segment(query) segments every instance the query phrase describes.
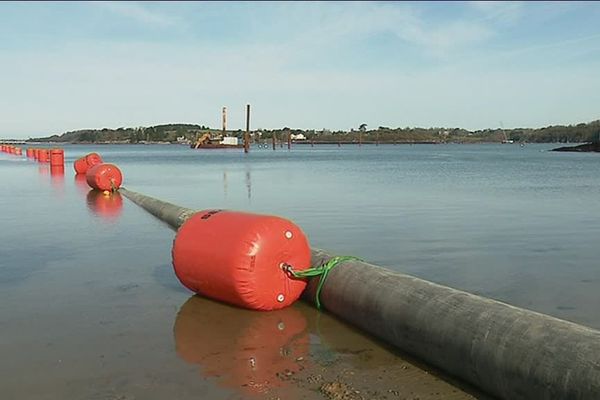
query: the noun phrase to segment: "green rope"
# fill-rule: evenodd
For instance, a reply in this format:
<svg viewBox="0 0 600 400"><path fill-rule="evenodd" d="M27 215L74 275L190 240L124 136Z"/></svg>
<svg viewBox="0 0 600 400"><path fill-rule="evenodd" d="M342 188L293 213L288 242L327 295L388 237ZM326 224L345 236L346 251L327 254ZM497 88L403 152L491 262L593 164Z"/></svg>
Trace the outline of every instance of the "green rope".
<svg viewBox="0 0 600 400"><path fill-rule="evenodd" d="M336 256L319 266L314 267L299 271L295 271L291 265L284 264L282 268L296 278L310 278L320 276L316 291L315 301L317 309L321 310L320 295L322 288L331 269L344 262L352 260L363 261L358 258L351 256Z"/></svg>

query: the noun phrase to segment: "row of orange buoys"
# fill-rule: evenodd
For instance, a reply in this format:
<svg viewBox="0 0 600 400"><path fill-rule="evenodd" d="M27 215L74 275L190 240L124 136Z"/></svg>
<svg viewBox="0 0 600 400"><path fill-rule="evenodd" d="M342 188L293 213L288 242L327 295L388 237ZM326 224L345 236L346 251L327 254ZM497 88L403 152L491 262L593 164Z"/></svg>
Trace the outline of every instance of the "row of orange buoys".
<svg viewBox="0 0 600 400"><path fill-rule="evenodd" d="M28 147L25 152L27 158L35 160L43 164L50 164L51 175L64 175L64 150L59 148L54 148L50 149L46 148L38 148ZM23 156L23 149L16 146L2 145L2 151L6 153L13 154L17 156Z"/></svg>
<svg viewBox="0 0 600 400"><path fill-rule="evenodd" d="M75 174L84 174L90 187L96 190L114 192L120 188L123 179L122 174L118 167L112 164L104 163L101 156L96 153L90 153L85 156L80 158L74 162ZM65 158L63 149L57 148L29 148L25 149L27 158L36 160L40 163L46 163L50 164L51 174L56 175L63 175ZM2 144L0 148L2 152L18 156L22 156L22 148L15 146Z"/></svg>
<svg viewBox="0 0 600 400"><path fill-rule="evenodd" d="M102 157L96 153L90 153L74 161L74 167L77 185L83 184L92 188L87 194L87 205L96 214L102 217L111 219L120 215L123 203L122 197L117 191L120 187L123 179L120 169L112 164L104 163ZM25 149L14 145L0 144L1 152L20 157L25 154L28 159L36 161L40 164L40 174L47 174L49 165L53 186L60 185L64 182L65 164L65 153L63 148L43 148L29 147Z"/></svg>
<svg viewBox="0 0 600 400"><path fill-rule="evenodd" d="M22 148L15 146L2 144L0 148L2 152L9 154L12 154L17 156L21 156L22 154Z"/></svg>
<svg viewBox="0 0 600 400"><path fill-rule="evenodd" d="M64 175L64 150L56 148L54 149L42 149L33 148L31 151L32 158L35 158L35 155L37 155L37 161L41 163L49 163L51 175Z"/></svg>

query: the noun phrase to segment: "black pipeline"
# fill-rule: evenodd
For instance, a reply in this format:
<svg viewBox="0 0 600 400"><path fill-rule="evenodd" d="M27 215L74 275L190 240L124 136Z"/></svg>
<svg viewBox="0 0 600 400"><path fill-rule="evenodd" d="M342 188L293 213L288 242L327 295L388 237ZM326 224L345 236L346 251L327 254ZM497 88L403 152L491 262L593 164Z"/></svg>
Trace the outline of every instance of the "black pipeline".
<svg viewBox="0 0 600 400"><path fill-rule="evenodd" d="M600 332L583 326L433 283L360 261L347 261L331 271L322 289L320 297L321 303L329 312L410 354L499 398L508 400L529 399L600 399ZM121 188L122 194L177 230L195 211L158 200ZM312 252L313 265L319 265L331 258L330 254L314 248ZM311 281L304 296L309 301L313 300L318 278Z"/></svg>

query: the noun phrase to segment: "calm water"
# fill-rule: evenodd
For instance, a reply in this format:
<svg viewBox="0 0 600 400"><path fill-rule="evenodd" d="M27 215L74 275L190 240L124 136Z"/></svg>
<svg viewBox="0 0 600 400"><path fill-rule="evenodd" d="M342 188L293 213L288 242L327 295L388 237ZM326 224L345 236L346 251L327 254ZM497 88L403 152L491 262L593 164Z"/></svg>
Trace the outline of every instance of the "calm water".
<svg viewBox="0 0 600 400"><path fill-rule="evenodd" d="M253 149L249 155L229 150L193 151L184 146L66 146L67 160L65 176L54 176L42 165L0 153L0 178L3 190L0 202L0 381L17 398L54 398L58 397L111 399L220 396L226 399L239 384L227 370L239 361L234 357L220 359L221 373L204 365L199 375L198 366L207 355L194 356L194 343L209 341L201 332L214 328L210 318L184 322L193 307L203 309L177 281L170 269L170 248L174 233L125 199L93 197L85 183L73 180L72 160L94 150L123 170L126 188L192 208L226 208L276 214L290 218L302 227L313 245L341 255L355 255L373 263L600 329L600 271L596 253L600 236L600 155L546 152L553 145L439 145L342 147L298 146L292 150ZM308 331L309 352L326 351L341 354L326 345L318 327ZM315 315L310 308L294 307L300 316L280 316L312 326ZM252 328L253 321L223 328L221 338ZM180 326L192 326L182 338Z"/></svg>

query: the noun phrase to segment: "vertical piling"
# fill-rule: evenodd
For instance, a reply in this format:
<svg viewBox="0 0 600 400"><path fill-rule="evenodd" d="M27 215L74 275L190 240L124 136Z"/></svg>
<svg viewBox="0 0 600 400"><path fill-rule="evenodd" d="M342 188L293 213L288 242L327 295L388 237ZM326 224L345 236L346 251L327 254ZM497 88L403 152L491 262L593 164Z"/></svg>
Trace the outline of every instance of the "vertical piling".
<svg viewBox="0 0 600 400"><path fill-rule="evenodd" d="M250 104L247 104L246 109L246 131L244 137L244 152L247 153L249 152L249 141L250 121Z"/></svg>
<svg viewBox="0 0 600 400"><path fill-rule="evenodd" d="M227 112L227 108L223 106L222 111L222 136L225 137L226 135L226 130L227 120L226 116Z"/></svg>
<svg viewBox="0 0 600 400"><path fill-rule="evenodd" d="M276 148L276 135L274 131L272 134L272 147L274 151Z"/></svg>
<svg viewBox="0 0 600 400"><path fill-rule="evenodd" d="M289 151L291 148L291 133L292 132L288 131L287 140L287 147Z"/></svg>

